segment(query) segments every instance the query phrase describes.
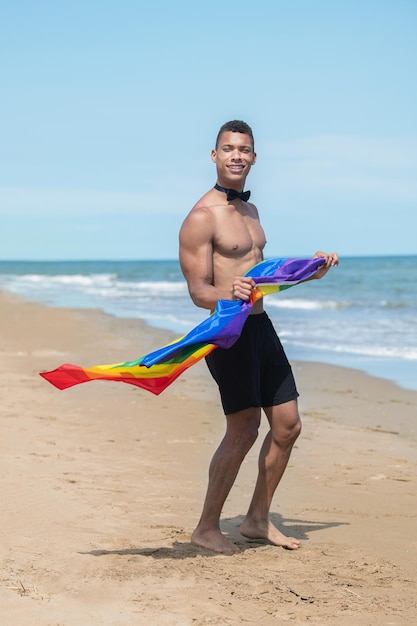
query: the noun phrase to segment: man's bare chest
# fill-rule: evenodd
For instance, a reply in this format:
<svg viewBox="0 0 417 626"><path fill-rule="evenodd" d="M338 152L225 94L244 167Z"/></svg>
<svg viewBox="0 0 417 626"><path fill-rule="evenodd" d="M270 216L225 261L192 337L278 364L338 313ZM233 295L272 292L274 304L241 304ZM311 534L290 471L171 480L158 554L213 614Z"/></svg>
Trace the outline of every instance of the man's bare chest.
<svg viewBox="0 0 417 626"><path fill-rule="evenodd" d="M213 244L215 251L222 255L239 257L247 255L254 248L260 250L264 248L266 241L263 229L257 217L249 215L242 215L237 212L225 216L225 217L217 222Z"/></svg>

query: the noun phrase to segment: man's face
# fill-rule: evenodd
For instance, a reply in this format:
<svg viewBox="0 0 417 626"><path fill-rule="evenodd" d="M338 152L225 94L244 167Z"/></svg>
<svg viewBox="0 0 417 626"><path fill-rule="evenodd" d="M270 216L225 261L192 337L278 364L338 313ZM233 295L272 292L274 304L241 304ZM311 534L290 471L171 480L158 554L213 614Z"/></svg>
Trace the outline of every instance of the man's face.
<svg viewBox="0 0 417 626"><path fill-rule="evenodd" d="M249 135L237 132L229 131L225 131L220 136L217 149L212 150L211 156L212 160L216 165L219 182L224 186L238 189L242 189L246 178L252 166L256 160L256 154L253 149L252 141Z"/></svg>

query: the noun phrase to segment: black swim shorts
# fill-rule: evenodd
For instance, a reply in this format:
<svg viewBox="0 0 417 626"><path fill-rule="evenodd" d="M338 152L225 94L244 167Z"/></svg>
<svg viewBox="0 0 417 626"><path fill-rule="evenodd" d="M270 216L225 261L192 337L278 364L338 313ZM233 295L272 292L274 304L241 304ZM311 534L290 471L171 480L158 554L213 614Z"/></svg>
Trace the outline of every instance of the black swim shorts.
<svg viewBox="0 0 417 626"><path fill-rule="evenodd" d="M260 314L250 315L245 324L241 335L232 347L228 349L215 348L206 358L207 365L214 379L218 384L224 412L227 415L252 407L266 407L278 405L296 399L298 394L291 368L281 343L269 318L265 312Z"/></svg>

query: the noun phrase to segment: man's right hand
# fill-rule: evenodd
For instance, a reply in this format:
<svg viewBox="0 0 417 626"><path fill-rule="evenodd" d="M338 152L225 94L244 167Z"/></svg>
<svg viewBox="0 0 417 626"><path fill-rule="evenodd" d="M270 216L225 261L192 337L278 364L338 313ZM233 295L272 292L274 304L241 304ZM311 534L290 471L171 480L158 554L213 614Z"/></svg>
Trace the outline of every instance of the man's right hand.
<svg viewBox="0 0 417 626"><path fill-rule="evenodd" d="M232 300L238 300L249 301L250 299L251 293L255 286L256 286L254 280L250 277L243 277L239 276L234 279L231 291L232 295Z"/></svg>

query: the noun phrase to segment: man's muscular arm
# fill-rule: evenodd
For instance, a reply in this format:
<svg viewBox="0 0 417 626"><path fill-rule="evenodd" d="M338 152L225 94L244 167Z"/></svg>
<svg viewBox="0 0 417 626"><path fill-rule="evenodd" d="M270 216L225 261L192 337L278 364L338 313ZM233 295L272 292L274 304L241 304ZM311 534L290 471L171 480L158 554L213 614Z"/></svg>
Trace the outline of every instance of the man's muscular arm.
<svg viewBox="0 0 417 626"><path fill-rule="evenodd" d="M187 283L191 298L196 305L203 308L213 309L218 299L230 298L230 294L216 288L213 284L213 254L214 220L212 214L208 209L202 207L193 209L182 224L179 235L179 256L181 268Z"/></svg>
<svg viewBox="0 0 417 626"><path fill-rule="evenodd" d="M241 299L248 300L252 289L254 285L252 279L241 277L235 277L228 288L220 288L214 284L213 255L213 248L215 232L215 225L214 218L210 210L204 207L200 207L192 210L185 220L180 230L179 239L180 246L179 255L181 268L187 283L190 295L194 303L200 307L213 310L218 299Z"/></svg>

